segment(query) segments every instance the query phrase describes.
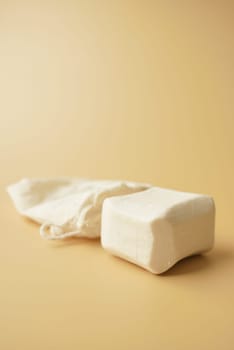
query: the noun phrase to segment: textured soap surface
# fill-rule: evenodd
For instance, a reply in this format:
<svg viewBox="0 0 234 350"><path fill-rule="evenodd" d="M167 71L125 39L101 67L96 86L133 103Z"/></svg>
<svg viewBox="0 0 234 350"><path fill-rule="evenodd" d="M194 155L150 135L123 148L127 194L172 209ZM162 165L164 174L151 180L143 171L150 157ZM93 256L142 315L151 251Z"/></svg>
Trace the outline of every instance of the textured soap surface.
<svg viewBox="0 0 234 350"><path fill-rule="evenodd" d="M209 196L198 194L188 193L154 187L141 192L128 195L109 198L104 201L102 215L101 241L104 248L114 254L138 265L156 274L162 273L169 269L177 262L185 257L209 251L213 247L214 241L215 207L213 199Z"/></svg>

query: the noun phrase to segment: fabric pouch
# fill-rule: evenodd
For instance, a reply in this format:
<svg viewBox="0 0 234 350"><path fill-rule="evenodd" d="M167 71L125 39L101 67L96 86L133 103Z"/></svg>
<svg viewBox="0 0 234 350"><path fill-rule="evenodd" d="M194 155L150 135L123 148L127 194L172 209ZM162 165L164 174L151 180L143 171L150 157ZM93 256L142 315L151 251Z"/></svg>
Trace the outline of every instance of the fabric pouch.
<svg viewBox="0 0 234 350"><path fill-rule="evenodd" d="M101 219L102 205L104 200L109 197L133 193L145 190L151 186L146 184L124 181L98 180L91 180L72 178L55 178L47 179L42 178L40 179L23 179L15 184L8 186L7 190L17 210L20 214L33 220L41 225L40 230L40 234L43 238L50 239L63 239L67 237L75 236L93 238L99 237L101 230Z"/></svg>

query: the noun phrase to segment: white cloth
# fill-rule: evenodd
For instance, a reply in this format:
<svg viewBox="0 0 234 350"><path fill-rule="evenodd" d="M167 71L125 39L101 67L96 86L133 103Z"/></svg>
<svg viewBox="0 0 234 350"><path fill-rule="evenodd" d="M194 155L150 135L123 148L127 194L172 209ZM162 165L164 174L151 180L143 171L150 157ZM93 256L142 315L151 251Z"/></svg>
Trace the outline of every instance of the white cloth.
<svg viewBox="0 0 234 350"><path fill-rule="evenodd" d="M62 239L68 237L74 236L94 238L100 236L101 226L101 216L102 206L104 199L114 196L119 195L129 194L144 190L151 186L146 184L125 181L91 180L72 178L57 178L43 179L23 179L17 183L9 186L7 190L16 208L20 214L29 218L41 224L40 233L43 238L52 239Z"/></svg>

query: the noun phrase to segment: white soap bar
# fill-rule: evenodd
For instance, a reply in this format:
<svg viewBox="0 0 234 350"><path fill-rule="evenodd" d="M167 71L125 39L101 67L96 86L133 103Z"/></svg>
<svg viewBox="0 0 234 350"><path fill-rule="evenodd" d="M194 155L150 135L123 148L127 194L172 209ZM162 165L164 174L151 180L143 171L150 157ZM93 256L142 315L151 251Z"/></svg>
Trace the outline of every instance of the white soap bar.
<svg viewBox="0 0 234 350"><path fill-rule="evenodd" d="M150 187L149 185L140 183L126 181L98 180L91 180L75 178L40 178L38 179L23 179L17 183L9 186L7 190L14 203L17 210L23 215L41 224L42 224L40 231L42 237L49 239L62 239L68 237L74 236L94 238L100 236L101 214L103 200L108 197L138 192Z"/></svg>
<svg viewBox="0 0 234 350"><path fill-rule="evenodd" d="M197 194L187 193L153 187L145 191L129 195L115 197L106 199L103 204L101 238L102 246L107 250L114 254L138 265L156 274L162 273L170 268L177 262L185 257L209 251L213 247L214 237L215 208L213 199L209 196Z"/></svg>

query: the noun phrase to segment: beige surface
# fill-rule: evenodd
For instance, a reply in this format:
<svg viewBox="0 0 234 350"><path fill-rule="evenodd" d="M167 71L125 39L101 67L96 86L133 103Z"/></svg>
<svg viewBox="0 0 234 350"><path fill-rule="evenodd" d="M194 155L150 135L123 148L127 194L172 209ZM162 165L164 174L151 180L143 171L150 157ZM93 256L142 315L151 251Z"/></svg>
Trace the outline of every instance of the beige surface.
<svg viewBox="0 0 234 350"><path fill-rule="evenodd" d="M0 0L0 136L1 191L0 202L1 232L0 265L0 348L4 350L91 349L147 349L196 349L234 349L234 282L233 278L234 260L233 222L234 180L234 68L233 23L234 7L232 1L172 1L96 1L82 0L44 1ZM74 240L58 243L43 241L39 236L37 226L18 216L4 191L4 186L25 176L71 175L96 178L125 178L183 190L206 193L214 196L217 206L216 249L206 257L196 257L180 263L164 276L155 276L135 266L110 256L102 250L98 241Z"/></svg>

